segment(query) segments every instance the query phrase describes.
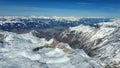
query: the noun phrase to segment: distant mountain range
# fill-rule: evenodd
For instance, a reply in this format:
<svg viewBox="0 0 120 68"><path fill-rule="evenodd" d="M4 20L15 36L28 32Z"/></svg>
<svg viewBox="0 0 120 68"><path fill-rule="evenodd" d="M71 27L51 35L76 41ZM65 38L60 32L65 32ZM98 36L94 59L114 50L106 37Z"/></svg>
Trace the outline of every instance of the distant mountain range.
<svg viewBox="0 0 120 68"><path fill-rule="evenodd" d="M19 32L23 31L38 30L42 29L57 28L64 28L73 27L81 24L93 26L97 28L100 26L96 25L101 22L107 22L111 21L112 18L86 18L70 17L55 17L57 16L52 17L36 16L23 17L21 16L22 17L18 16L1 16L0 19L0 30L11 31L15 32L19 31Z"/></svg>

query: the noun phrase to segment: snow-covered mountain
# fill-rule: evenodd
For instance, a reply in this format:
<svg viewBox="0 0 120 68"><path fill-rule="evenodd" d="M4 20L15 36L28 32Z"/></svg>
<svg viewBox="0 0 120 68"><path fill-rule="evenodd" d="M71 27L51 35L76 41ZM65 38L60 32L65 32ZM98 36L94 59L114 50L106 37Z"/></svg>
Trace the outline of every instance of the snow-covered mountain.
<svg viewBox="0 0 120 68"><path fill-rule="evenodd" d="M77 49L73 50L67 43L58 42L53 39L47 41L43 38L38 38L32 35L32 33L23 34L19 34L8 32L0 32L1 36L0 51L0 68L102 68L102 66L94 59L88 56L83 50ZM37 47L41 47L38 51L38 49L36 50Z"/></svg>
<svg viewBox="0 0 120 68"><path fill-rule="evenodd" d="M25 17L23 16L1 16L0 19L0 68L120 68L120 40L120 19L118 18L89 18L69 17L60 17L54 16L54 17L34 16Z"/></svg>
<svg viewBox="0 0 120 68"><path fill-rule="evenodd" d="M97 59L101 62L104 64L102 65L112 68L120 68L119 61L120 63L120 51L119 53L120 49L120 40L119 42L120 34L120 19L113 19L113 22L104 22L97 24L101 27L98 28L92 27L88 25L87 26L85 25L81 25L74 27L70 28L67 30L61 33L59 38L61 37L60 41L69 43L72 48L77 49L75 48L83 49L88 55Z"/></svg>
<svg viewBox="0 0 120 68"><path fill-rule="evenodd" d="M51 17L37 16L30 16L26 17L22 16L1 16L0 19L0 30L10 31L15 32L20 32L34 30L44 29L57 28L64 28L62 27L66 28L76 26L82 24L89 25L97 27L99 27L95 24L97 23L111 21L111 18L87 18L71 17L59 17L55 16Z"/></svg>

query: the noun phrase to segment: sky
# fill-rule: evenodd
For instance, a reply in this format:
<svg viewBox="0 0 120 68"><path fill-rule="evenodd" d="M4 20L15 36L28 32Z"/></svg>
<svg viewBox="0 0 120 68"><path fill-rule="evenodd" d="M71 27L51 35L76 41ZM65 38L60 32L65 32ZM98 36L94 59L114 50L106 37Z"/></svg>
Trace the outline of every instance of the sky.
<svg viewBox="0 0 120 68"><path fill-rule="evenodd" d="M70 16L87 17L120 17L120 0L0 0L0 16Z"/></svg>

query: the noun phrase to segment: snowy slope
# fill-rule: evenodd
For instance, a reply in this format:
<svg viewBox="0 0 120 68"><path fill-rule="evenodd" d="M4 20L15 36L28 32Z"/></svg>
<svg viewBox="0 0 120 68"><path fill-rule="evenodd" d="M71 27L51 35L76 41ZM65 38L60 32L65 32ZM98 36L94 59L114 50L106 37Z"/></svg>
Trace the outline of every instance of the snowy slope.
<svg viewBox="0 0 120 68"><path fill-rule="evenodd" d="M92 53L94 58L97 58L104 63L110 67L115 68L120 68L120 63L119 65L120 60L119 56L120 58L120 27L119 29L120 25L120 19L115 19L114 22L111 22L103 24L105 28L105 25L107 29L108 27L108 30L105 34L105 30L104 32L102 31L104 33L103 36L106 35L106 37L105 37L103 42L102 42L98 45L97 45L96 49L95 49L92 51L90 52Z"/></svg>
<svg viewBox="0 0 120 68"><path fill-rule="evenodd" d="M47 41L43 38L38 38L34 36L33 36L31 32L26 34L18 34L10 32L0 32L0 34L3 34L4 36L5 37L0 40L1 41L0 48L0 68L94 68L102 68L102 66L94 59L90 57L82 50L78 49L74 50L67 44L63 43L59 43L53 48L45 47L37 51L33 51L34 48L42 46L45 46L46 44L50 46L51 43L53 43L54 39ZM66 50L67 48L67 52Z"/></svg>
<svg viewBox="0 0 120 68"><path fill-rule="evenodd" d="M103 22L99 23L99 26L101 27L97 28L93 27L84 25L81 25L76 27L72 27L67 30L61 34L61 35L63 39L66 38L70 38L69 35L73 36L72 37L70 43L71 41L70 46L73 48L78 48L82 49L92 57L93 57L99 60L103 65L104 66L107 68L111 67L114 68L120 68L119 61L120 63L120 57L119 59L120 55L120 46L119 48L120 44L120 19L113 19L113 21L111 22ZM74 41L79 41L77 42ZM76 45L73 45L74 44Z"/></svg>

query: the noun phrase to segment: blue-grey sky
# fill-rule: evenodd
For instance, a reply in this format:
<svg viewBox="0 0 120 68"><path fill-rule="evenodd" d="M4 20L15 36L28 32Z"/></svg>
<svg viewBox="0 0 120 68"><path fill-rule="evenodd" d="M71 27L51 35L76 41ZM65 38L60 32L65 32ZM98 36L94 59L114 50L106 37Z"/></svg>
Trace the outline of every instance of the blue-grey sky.
<svg viewBox="0 0 120 68"><path fill-rule="evenodd" d="M25 16L35 15L40 16L71 16L88 17L100 17L98 16L103 17L120 17L120 1L118 0L0 0L0 15L4 16L6 15Z"/></svg>

